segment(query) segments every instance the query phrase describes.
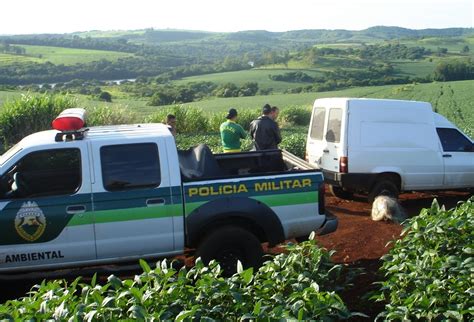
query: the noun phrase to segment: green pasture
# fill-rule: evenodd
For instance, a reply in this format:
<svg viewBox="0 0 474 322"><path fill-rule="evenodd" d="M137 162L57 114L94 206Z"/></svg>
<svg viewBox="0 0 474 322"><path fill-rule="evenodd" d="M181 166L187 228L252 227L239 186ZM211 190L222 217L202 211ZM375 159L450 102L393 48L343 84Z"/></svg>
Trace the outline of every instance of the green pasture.
<svg viewBox="0 0 474 322"><path fill-rule="evenodd" d="M10 59L9 63L13 63L24 62L26 60L42 63L49 62L58 65L62 64L65 65L73 65L79 63L86 63L94 61L98 61L103 59L113 61L123 58L133 56L133 54L110 51L68 48L60 47L43 46L21 45L16 45L26 49L26 56L14 55L5 55ZM0 65L2 62L2 56L0 53Z"/></svg>
<svg viewBox="0 0 474 322"><path fill-rule="evenodd" d="M399 41L400 43L410 47L416 47L414 46L423 47L432 50L435 54L438 48L447 48L449 53L455 54L459 54L464 46L467 45L470 47L469 55L474 56L474 37L426 37L422 39L409 39L405 40L403 39Z"/></svg>
<svg viewBox="0 0 474 322"><path fill-rule="evenodd" d="M255 69L240 71L220 73L211 74L189 77L176 81L175 84L185 84L191 82L209 81L218 84L233 83L240 86L248 82L256 82L259 84L259 88L273 88L275 91L280 92L288 89L300 87L307 85L311 85L311 83L298 83L274 81L269 78L269 75L278 75L296 71L300 71L314 77L315 76L321 75L321 71L314 69L283 69Z"/></svg>
<svg viewBox="0 0 474 322"><path fill-rule="evenodd" d="M391 62L398 76L420 77L424 77L433 74L437 64L439 63L440 59L432 58L430 62L428 59L422 61L402 60L397 60Z"/></svg>
<svg viewBox="0 0 474 322"><path fill-rule="evenodd" d="M32 57L16 55L0 53L0 66L6 66L14 64L24 63L31 62L40 62L40 59Z"/></svg>

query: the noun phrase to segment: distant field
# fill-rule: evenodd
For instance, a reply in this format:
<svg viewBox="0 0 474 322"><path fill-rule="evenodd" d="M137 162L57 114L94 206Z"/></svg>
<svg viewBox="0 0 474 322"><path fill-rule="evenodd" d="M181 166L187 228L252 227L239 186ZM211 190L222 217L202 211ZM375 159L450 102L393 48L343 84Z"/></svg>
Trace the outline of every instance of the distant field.
<svg viewBox="0 0 474 322"><path fill-rule="evenodd" d="M417 77L424 77L429 75L433 73L436 67L440 60L436 59L432 59L432 61L427 60L423 61L409 61L411 60L402 61L404 60L394 61L391 62L396 71L398 75L402 76Z"/></svg>
<svg viewBox="0 0 474 322"><path fill-rule="evenodd" d="M11 99L15 99L21 96L22 92L18 91L0 91L0 110L2 107L4 102Z"/></svg>
<svg viewBox="0 0 474 322"><path fill-rule="evenodd" d="M292 106L302 106L309 109L316 98L331 97L349 97L386 98L425 101L430 102L436 111L445 116L462 129L474 139L474 81L459 81L457 82L445 82L422 84L389 85L385 86L362 87L330 92L291 94L279 94L263 96L228 98L218 98L181 105L198 107L208 114L227 111L231 106L240 110L247 109L258 109L266 103L278 106L283 109ZM93 100L89 96L77 95L78 101L78 106L88 107L99 106L109 106L113 108L125 108L137 114L139 120L158 110L169 107L165 106L155 107L146 105L147 100L129 99L125 98L113 99L113 103L106 103ZM19 97L21 92L0 92L0 109L4 101L9 98Z"/></svg>
<svg viewBox="0 0 474 322"><path fill-rule="evenodd" d="M41 62L41 60L40 59L26 56L13 55L9 54L0 53L0 66L22 63L31 62Z"/></svg>
<svg viewBox="0 0 474 322"><path fill-rule="evenodd" d="M108 31L92 30L94 31L78 32L72 34L75 35L82 37L101 38L119 37L135 35L143 35L145 32L145 30L114 30Z"/></svg>
<svg viewBox="0 0 474 322"><path fill-rule="evenodd" d="M103 59L113 61L122 58L133 56L133 54L109 51L96 50L78 49L58 47L23 45L17 45L26 49L26 56L14 55L6 55L0 54L0 64L8 64L28 61L32 61L40 63L50 62L54 64L58 64L71 65L79 63L86 63ZM2 60L2 56L9 56L7 57Z"/></svg>
<svg viewBox="0 0 474 322"><path fill-rule="evenodd" d="M471 48L469 53L472 57L474 54L474 37L470 37L427 37L422 39L404 40L403 39L399 41L402 44L404 44L410 47L418 46L420 47L424 47L433 51L436 52L438 48L447 48L449 53L459 53L466 44Z"/></svg>
<svg viewBox="0 0 474 322"><path fill-rule="evenodd" d="M311 83L297 83L274 81L269 78L269 75L277 75L295 71L300 71L314 77L314 76L321 75L321 72L316 70L302 69L256 69L232 72L210 74L185 78L174 83L179 84L183 84L191 82L206 81L213 82L218 84L233 83L237 85L242 85L247 82L258 82L260 88L272 88L276 91L283 91L290 88L303 87L306 85L311 85Z"/></svg>

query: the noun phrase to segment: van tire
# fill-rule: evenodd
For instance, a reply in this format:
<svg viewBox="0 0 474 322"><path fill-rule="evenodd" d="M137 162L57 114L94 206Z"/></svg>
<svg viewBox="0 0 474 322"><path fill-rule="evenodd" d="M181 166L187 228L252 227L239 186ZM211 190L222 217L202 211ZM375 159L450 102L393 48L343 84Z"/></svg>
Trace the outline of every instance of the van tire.
<svg viewBox="0 0 474 322"><path fill-rule="evenodd" d="M202 261L207 265L213 258L219 263L223 271L223 276L230 276L236 272L237 268L237 259L242 263L243 268L247 268L252 267L257 268L262 264L263 250L260 240L251 232L243 228L236 226L222 226L217 228L204 237L198 247L196 254L196 258L201 257Z"/></svg>
<svg viewBox="0 0 474 322"><path fill-rule="evenodd" d="M399 191L398 187L395 183L388 179L382 179L384 180L377 181L371 190L368 195L368 199L369 203L373 203L373 202L377 196L388 196L393 198L398 199Z"/></svg>
<svg viewBox="0 0 474 322"><path fill-rule="evenodd" d="M352 199L353 197L353 193L349 191L344 190L343 188L332 185L329 185L329 190L332 195L338 198L343 199Z"/></svg>

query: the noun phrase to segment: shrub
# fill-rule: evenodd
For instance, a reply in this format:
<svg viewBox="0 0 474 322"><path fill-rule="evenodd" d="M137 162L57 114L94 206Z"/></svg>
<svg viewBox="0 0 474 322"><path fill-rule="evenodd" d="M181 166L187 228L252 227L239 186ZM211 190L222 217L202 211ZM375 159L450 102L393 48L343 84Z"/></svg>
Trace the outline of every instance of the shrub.
<svg viewBox="0 0 474 322"><path fill-rule="evenodd" d="M440 207L435 199L430 209L423 209L419 215L409 220L408 225L403 232L404 238L395 242L393 249L382 258L384 262L381 269L386 278L376 299L387 302L385 309L378 317L389 320L471 320L473 315L473 303L474 290L472 282L472 273L474 269L474 197L467 201L461 203L454 209L446 210Z"/></svg>
<svg viewBox="0 0 474 322"><path fill-rule="evenodd" d="M310 122L311 116L311 110L306 108L292 106L287 108L281 109L280 118L283 125L299 125L308 126Z"/></svg>
<svg viewBox="0 0 474 322"><path fill-rule="evenodd" d="M289 246L287 254L281 254L268 261L254 274L252 269L242 270L240 265L236 274L229 278L222 277L220 265L212 261L207 268L199 259L193 268L176 270L165 260L157 263L156 268L152 270L145 261L140 261L144 272L133 279L122 280L112 275L106 285L98 285L94 276L90 284L82 283L80 278L69 284L65 281L54 281L35 286L28 297L18 300L10 301L0 306L0 319L20 320L102 320L109 321L137 319L142 320L189 320L194 319L235 321L247 319L270 320L293 319L308 319L329 320L346 319L358 314L351 314L337 293L341 289L333 285L344 284L341 275L343 266L330 263L330 254L317 246L313 240L301 244Z"/></svg>
<svg viewBox="0 0 474 322"><path fill-rule="evenodd" d="M306 141L307 135L305 131L304 133L302 133L282 134L282 141L279 147L286 150L299 157L303 159L305 157L306 145Z"/></svg>
<svg viewBox="0 0 474 322"><path fill-rule="evenodd" d="M71 108L76 106L76 100L70 96L58 95L32 95L28 93L21 96L21 98L5 102L0 113L0 139L3 143L5 148L19 141L24 137L35 132L50 129L52 120L64 109Z"/></svg>
<svg viewBox="0 0 474 322"><path fill-rule="evenodd" d="M105 91L103 91L99 94L98 98L99 100L107 102L112 102L112 96L109 92Z"/></svg>

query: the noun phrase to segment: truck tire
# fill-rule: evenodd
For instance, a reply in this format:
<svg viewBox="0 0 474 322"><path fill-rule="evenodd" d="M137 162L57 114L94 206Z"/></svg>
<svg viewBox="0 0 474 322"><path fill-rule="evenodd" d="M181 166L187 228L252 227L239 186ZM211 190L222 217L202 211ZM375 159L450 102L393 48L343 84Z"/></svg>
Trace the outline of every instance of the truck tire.
<svg viewBox="0 0 474 322"><path fill-rule="evenodd" d="M329 190L332 195L341 199L346 199L344 200L351 199L352 199L353 195L353 193L349 191L344 190L340 187L335 186L333 185L329 185Z"/></svg>
<svg viewBox="0 0 474 322"><path fill-rule="evenodd" d="M373 203L373 202L377 196L388 196L393 198L398 199L399 191L398 187L395 183L388 179L382 179L384 180L377 181L371 190L368 195L368 201L369 203Z"/></svg>
<svg viewBox="0 0 474 322"><path fill-rule="evenodd" d="M204 263L208 264L213 258L219 263L223 271L223 276L230 276L236 272L237 268L237 260L240 260L244 268L252 267L256 268L260 266L262 262L263 251L260 240L251 232L243 228L236 226L222 226L209 233L201 242L196 252L196 258L200 256Z"/></svg>

